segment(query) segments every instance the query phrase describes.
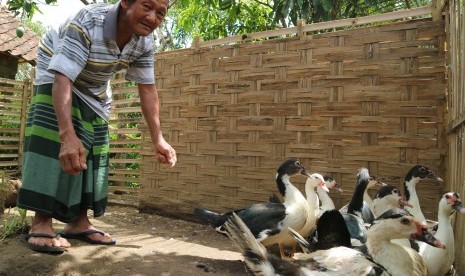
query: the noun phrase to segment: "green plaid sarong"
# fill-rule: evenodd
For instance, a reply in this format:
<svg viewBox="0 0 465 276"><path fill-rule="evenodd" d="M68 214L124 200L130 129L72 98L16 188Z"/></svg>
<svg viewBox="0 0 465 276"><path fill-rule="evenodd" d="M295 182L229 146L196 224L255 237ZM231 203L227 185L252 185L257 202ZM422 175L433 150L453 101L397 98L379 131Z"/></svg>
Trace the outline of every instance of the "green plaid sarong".
<svg viewBox="0 0 465 276"><path fill-rule="evenodd" d="M34 92L27 119L23 152L22 183L18 198L18 206L30 210L43 212L63 222L70 222L77 218L83 210L92 209L95 217L102 216L107 205L108 183L109 146L108 124L83 102L78 96L73 93L72 102L72 116L74 128L88 153L87 158L87 169L76 175L67 174L61 168L58 157L60 149L60 143L57 123L52 101L52 83L43 85L34 86Z"/></svg>

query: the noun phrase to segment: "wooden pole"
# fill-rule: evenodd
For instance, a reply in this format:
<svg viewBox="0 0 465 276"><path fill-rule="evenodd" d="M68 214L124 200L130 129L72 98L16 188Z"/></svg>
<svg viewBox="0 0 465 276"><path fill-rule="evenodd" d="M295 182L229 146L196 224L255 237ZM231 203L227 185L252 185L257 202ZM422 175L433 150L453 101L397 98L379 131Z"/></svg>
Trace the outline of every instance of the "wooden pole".
<svg viewBox="0 0 465 276"><path fill-rule="evenodd" d="M18 172L22 172L22 162L23 148L25 136L25 131L27 118L27 114L28 104L30 99L30 95L32 95L32 91L33 87L32 82L35 76L35 71L33 67L30 75L30 79L26 79L23 83L23 88L21 110L20 129L18 149Z"/></svg>
<svg viewBox="0 0 465 276"><path fill-rule="evenodd" d="M432 3L432 15L433 21L438 21L442 20L442 16L443 10L447 0L433 0Z"/></svg>

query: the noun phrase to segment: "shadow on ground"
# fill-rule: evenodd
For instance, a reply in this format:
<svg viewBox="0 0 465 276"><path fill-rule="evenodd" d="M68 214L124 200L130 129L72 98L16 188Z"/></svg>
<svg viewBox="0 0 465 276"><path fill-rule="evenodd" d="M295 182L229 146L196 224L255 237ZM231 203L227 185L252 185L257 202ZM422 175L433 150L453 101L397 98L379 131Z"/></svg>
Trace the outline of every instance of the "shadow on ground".
<svg viewBox="0 0 465 276"><path fill-rule="evenodd" d="M189 275L219 275L223 276L242 275L251 275L246 269L241 256L227 238L205 225L149 214L140 214L137 209L129 207L109 206L105 216L92 219L92 223L101 229L110 232L117 240L117 245L113 246L89 245L80 241L71 240L72 246L68 251L61 255L57 256L33 252L17 237L7 239L0 246L0 275L115 275L156 275L167 276L174 275L178 276ZM55 221L55 227L57 231L62 230L64 225ZM32 216L33 212L28 212L28 216Z"/></svg>

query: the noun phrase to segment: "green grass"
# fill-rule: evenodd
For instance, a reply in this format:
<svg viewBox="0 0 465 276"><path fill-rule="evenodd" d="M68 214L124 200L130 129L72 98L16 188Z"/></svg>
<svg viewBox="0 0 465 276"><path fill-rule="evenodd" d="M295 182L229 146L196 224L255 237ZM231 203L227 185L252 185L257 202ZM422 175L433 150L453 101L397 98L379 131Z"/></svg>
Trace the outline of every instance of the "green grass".
<svg viewBox="0 0 465 276"><path fill-rule="evenodd" d="M15 208L19 215L14 215L10 218L6 219L3 220L2 230L0 236L0 244L7 238L13 236L21 234L26 233L29 231L30 227L30 218L27 217L27 210L16 207Z"/></svg>

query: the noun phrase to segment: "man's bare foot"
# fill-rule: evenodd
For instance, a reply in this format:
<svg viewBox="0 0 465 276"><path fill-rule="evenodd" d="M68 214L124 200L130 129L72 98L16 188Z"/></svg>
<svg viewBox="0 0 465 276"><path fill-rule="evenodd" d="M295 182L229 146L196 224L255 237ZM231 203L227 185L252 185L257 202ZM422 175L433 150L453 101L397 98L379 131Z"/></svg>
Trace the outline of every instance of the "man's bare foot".
<svg viewBox="0 0 465 276"><path fill-rule="evenodd" d="M88 219L86 211L81 213L81 215L74 221L65 225L63 232L65 236L69 238L78 234L85 233L90 230L97 230L93 233L87 234L79 237L84 238L88 241L92 241L96 243L101 243L108 244L115 243L110 234L106 233L95 228Z"/></svg>

